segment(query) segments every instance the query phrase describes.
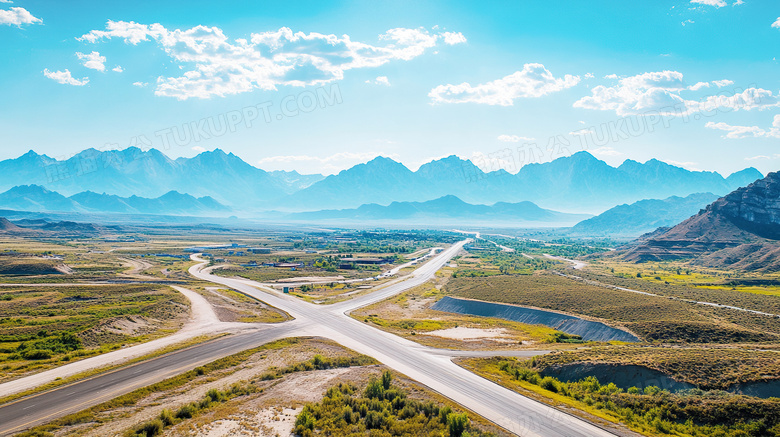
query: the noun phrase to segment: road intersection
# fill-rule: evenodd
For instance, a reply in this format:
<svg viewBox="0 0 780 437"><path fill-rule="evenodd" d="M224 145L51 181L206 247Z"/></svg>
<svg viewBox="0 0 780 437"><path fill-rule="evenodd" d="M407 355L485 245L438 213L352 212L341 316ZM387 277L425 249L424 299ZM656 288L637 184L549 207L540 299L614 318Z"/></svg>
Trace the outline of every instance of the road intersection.
<svg viewBox="0 0 780 437"><path fill-rule="evenodd" d="M464 240L447 248L411 273L406 279L349 300L330 305L316 305L279 292L254 281L216 276L203 269L208 263L194 254L193 259L201 262L188 270L194 277L231 288L253 297L288 313L294 320L267 326L254 332L221 338L30 397L0 407L0 434L8 434L88 407L216 359L281 338L299 336L313 336L327 338L358 352L372 357L387 366L413 379L517 435L548 437L598 437L615 435L590 423L509 390L464 369L453 362L451 357L463 355L459 353L447 354L372 327L350 317L348 312L386 299L422 284L431 279L439 269L450 261L469 240Z"/></svg>

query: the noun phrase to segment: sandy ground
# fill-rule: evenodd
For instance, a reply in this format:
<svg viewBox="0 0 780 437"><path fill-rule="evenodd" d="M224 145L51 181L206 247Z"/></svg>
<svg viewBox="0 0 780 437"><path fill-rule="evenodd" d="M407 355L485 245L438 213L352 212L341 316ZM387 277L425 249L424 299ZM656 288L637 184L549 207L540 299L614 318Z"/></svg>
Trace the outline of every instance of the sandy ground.
<svg viewBox="0 0 780 437"><path fill-rule="evenodd" d="M319 401L328 387L341 381L360 379L368 372L380 372L373 367L354 367L295 373L287 375L283 379L261 382L262 392L242 397L212 409L202 415L166 430L165 436L209 436L213 437L234 436L290 436L297 416L305 403ZM254 380L273 368L280 368L290 364L308 360L317 353L332 356L347 355L346 350L332 343L316 339L311 339L285 348L258 352L236 367L204 375L201 380L197 380L176 389L152 394L127 407L122 407L99 414L102 421L101 425L88 424L71 426L57 433L58 436L100 437L110 435L122 435L126 430L157 417L164 408L175 412L180 406L201 400L209 389L224 389L237 382Z"/></svg>
<svg viewBox="0 0 780 437"><path fill-rule="evenodd" d="M229 323L221 322L207 300L197 293L182 287L172 286L190 300L190 319L181 330L172 335L151 341L71 363L49 370L0 384L0 393L5 396L25 391L38 386L52 382L59 378L63 379L87 371L102 367L116 365L127 361L202 335L258 329L263 324L237 323Z"/></svg>
<svg viewBox="0 0 780 437"><path fill-rule="evenodd" d="M493 339L504 338L508 336L507 330L503 328L496 328L486 329L462 327L455 328L452 328L427 332L424 334L434 336L453 339L467 340L472 339Z"/></svg>
<svg viewBox="0 0 780 437"><path fill-rule="evenodd" d="M319 277L315 276L309 277L296 277L280 279L272 282L284 283L295 282L304 282L325 283L342 281L346 278L340 275L338 276L325 276Z"/></svg>

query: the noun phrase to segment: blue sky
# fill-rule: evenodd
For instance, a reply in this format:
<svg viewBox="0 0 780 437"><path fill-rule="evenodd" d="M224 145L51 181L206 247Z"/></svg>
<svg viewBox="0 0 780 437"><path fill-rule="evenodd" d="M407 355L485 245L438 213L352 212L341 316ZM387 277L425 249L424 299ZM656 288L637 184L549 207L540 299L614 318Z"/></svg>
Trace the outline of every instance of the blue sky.
<svg viewBox="0 0 780 437"><path fill-rule="evenodd" d="M455 154L493 168L515 170L525 162L545 161L584 149L615 166L626 159L646 160L656 158L692 169L713 170L726 174L751 165L766 173L778 169L780 132L778 53L780 37L780 4L764 0L723 0L628 2L230 2L129 2L0 0L0 52L5 60L0 68L0 158L13 158L31 149L61 159L86 148L158 147L171 157L188 156L219 147L267 170L280 169L332 173L379 155L389 156L413 168L433 158ZM220 135L213 133L232 116L233 128Z"/></svg>

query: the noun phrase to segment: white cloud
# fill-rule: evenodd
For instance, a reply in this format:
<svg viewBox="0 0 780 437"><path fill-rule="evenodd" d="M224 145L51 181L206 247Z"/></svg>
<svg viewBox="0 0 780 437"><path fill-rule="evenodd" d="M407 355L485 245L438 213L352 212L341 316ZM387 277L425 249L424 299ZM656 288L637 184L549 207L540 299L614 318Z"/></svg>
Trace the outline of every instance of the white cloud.
<svg viewBox="0 0 780 437"><path fill-rule="evenodd" d="M682 73L674 71L664 71L662 72L649 72L621 79L617 85L609 87L600 85L593 88L590 96L586 96L575 102L573 107L598 110L610 110L621 116L641 114L656 110L664 114L681 116L703 111L711 111L719 109L740 110L763 109L780 105L776 96L770 91L754 87L732 95L710 95L698 101L685 99L680 93L687 90L696 90L713 85L721 87L733 84L731 80L719 80L708 83L700 82L691 86L686 86Z"/></svg>
<svg viewBox="0 0 780 437"><path fill-rule="evenodd" d="M78 59L84 61L83 63L84 67L95 70L100 71L105 71L105 64L106 58L102 56L96 51L92 51L91 53L87 54L79 52L75 52Z"/></svg>
<svg viewBox="0 0 780 437"><path fill-rule="evenodd" d="M10 0L0 0L0 3L9 3L7 4L14 3Z"/></svg>
<svg viewBox="0 0 780 437"><path fill-rule="evenodd" d="M574 86L580 82L580 76L566 75L562 78L557 78L540 63L524 64L523 69L503 78L474 86L465 82L458 85L440 85L431 90L429 95L434 103L464 103L468 102L492 105L512 106L515 99L539 97Z"/></svg>
<svg viewBox="0 0 780 437"><path fill-rule="evenodd" d="M682 26L685 26L689 24L694 24L695 22L695 21L691 19L687 19L687 20L681 22Z"/></svg>
<svg viewBox="0 0 780 437"><path fill-rule="evenodd" d="M82 86L86 85L90 80L86 77L79 80L72 77L71 73L67 68L63 71L58 71L52 72L45 68L44 73L46 77L56 81L61 84L67 84L77 86Z"/></svg>
<svg viewBox="0 0 780 437"><path fill-rule="evenodd" d="M778 19L770 26L773 28L780 28L780 17L778 17Z"/></svg>
<svg viewBox="0 0 780 437"><path fill-rule="evenodd" d="M696 84L689 87L687 88L690 90L695 91L705 87L709 88L710 86L711 85L707 82L697 82Z"/></svg>
<svg viewBox="0 0 780 437"><path fill-rule="evenodd" d="M204 147L198 146L194 146L190 149L199 153L206 152L206 150Z"/></svg>
<svg viewBox="0 0 780 437"><path fill-rule="evenodd" d="M466 43L467 41L466 37L460 32L444 32L442 35L446 44L453 45L462 43Z"/></svg>
<svg viewBox="0 0 780 437"><path fill-rule="evenodd" d="M771 91L759 88L748 88L745 91L731 95L717 95L709 96L705 99L699 102L686 101L686 105L689 107L691 112L696 111L711 111L716 109L723 108L736 111L741 110L750 110L754 109L763 110L769 108L780 106L780 101Z"/></svg>
<svg viewBox="0 0 780 437"><path fill-rule="evenodd" d="M616 74L610 74L603 77L606 79L617 79L620 77Z"/></svg>
<svg viewBox="0 0 780 437"><path fill-rule="evenodd" d="M379 76L374 80L366 80L365 82L370 84L374 84L387 86L391 86L391 85L387 76Z"/></svg>
<svg viewBox="0 0 780 437"><path fill-rule="evenodd" d="M690 90L695 91L705 87L708 88L711 86L715 86L719 88L735 84L734 82L725 78L724 80L716 80L709 82L698 82L694 85L688 87L687 89Z"/></svg>
<svg viewBox="0 0 780 437"><path fill-rule="evenodd" d="M713 7L720 8L725 6L728 4L723 0L691 0L690 3L694 4L698 4L710 6L715 6Z"/></svg>
<svg viewBox="0 0 780 437"><path fill-rule="evenodd" d="M774 116L772 127L768 129L763 129L757 126L733 126L723 122L713 123L715 122L710 122L706 123L705 127L710 129L721 130L728 133L722 137L724 138L733 139L738 139L751 137L766 138L780 138L780 114Z"/></svg>
<svg viewBox="0 0 780 437"><path fill-rule="evenodd" d="M138 81L131 84L134 86L139 87L145 87L149 84L145 82L143 82Z"/></svg>
<svg viewBox="0 0 780 437"><path fill-rule="evenodd" d="M190 98L207 98L247 92L257 89L275 90L278 85L301 86L319 85L344 78L344 71L359 68L373 68L395 60L409 60L421 55L448 37L443 34L431 33L425 29L392 28L378 37L385 45L375 45L354 41L347 35L338 36L330 34L294 32L286 26L275 31L251 34L249 39L239 38L231 41L219 27L198 26L185 30L170 30L157 23L149 25L132 22L108 21L105 30L93 30L77 39L94 43L103 39L120 38L129 44L136 45L144 41L154 40L185 71L180 77L158 77L155 94L184 100ZM457 37L450 35L450 41Z"/></svg>
<svg viewBox="0 0 780 437"><path fill-rule="evenodd" d="M117 65L111 70L117 72L122 73L124 70L121 66Z"/></svg>
<svg viewBox="0 0 780 437"><path fill-rule="evenodd" d="M774 154L771 156L763 155L759 155L751 157L747 157L743 159L747 161L758 160L765 160L776 159L780 158L780 154Z"/></svg>
<svg viewBox="0 0 780 437"><path fill-rule="evenodd" d="M20 27L24 24L29 24L42 23L42 20L32 15L30 12L23 8L19 7L12 7L7 10L0 10L0 25L15 25Z"/></svg>
<svg viewBox="0 0 780 437"><path fill-rule="evenodd" d="M505 142L514 142L514 143L522 141L533 141L536 139L532 138L523 136L511 135L499 135L497 138L498 141Z"/></svg>
<svg viewBox="0 0 780 437"><path fill-rule="evenodd" d="M594 132L593 128L584 128L569 132L569 135L578 136L592 135L595 133Z"/></svg>
<svg viewBox="0 0 780 437"><path fill-rule="evenodd" d="M584 76L585 79L591 79L595 77L596 76L592 73L586 73Z"/></svg>
<svg viewBox="0 0 780 437"><path fill-rule="evenodd" d="M609 157L620 156L624 154L610 147L604 146L590 151L591 154L595 156L611 156Z"/></svg>
<svg viewBox="0 0 780 437"><path fill-rule="evenodd" d="M585 96L572 105L579 108L601 110L614 110L618 115L622 116L679 104L682 100L677 93L685 87L682 74L675 71L664 71L660 72L649 72L620 79L619 84L611 87L600 85L593 88L590 96Z"/></svg>

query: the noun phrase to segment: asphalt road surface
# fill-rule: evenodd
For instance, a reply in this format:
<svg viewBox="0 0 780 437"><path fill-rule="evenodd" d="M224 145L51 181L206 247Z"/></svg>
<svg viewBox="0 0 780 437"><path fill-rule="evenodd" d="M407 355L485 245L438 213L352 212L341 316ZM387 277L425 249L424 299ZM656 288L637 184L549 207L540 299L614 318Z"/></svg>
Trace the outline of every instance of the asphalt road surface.
<svg viewBox="0 0 780 437"><path fill-rule="evenodd" d="M189 272L197 278L226 286L247 294L289 313L295 320L275 325L258 332L219 339L18 401L0 408L0 433L6 434L48 421L54 418L83 409L213 360L284 337L307 335L328 338L356 351L373 357L387 366L423 384L513 433L523 436L564 437L599 437L613 434L580 419L523 396L476 375L454 364L450 356L364 324L345 315L350 311L385 299L426 282L462 248L465 240L447 249L413 272L408 279L351 300L332 305L315 305L265 287L252 281L219 277L201 271L205 263L192 267Z"/></svg>

